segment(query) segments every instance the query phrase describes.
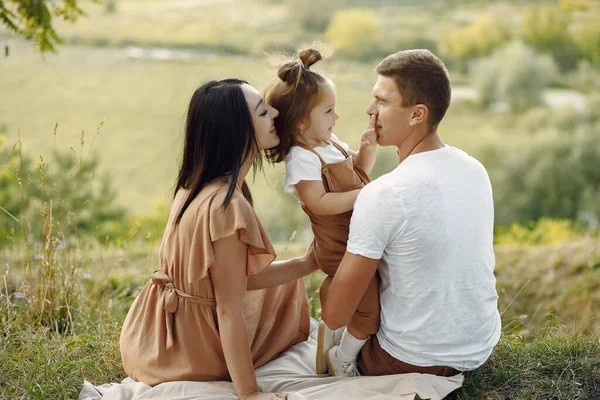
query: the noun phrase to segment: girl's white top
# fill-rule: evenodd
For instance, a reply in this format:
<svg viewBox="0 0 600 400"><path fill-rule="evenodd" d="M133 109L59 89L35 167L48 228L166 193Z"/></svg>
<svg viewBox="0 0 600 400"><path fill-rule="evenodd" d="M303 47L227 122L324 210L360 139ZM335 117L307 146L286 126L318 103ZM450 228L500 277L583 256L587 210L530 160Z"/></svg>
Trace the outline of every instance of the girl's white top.
<svg viewBox="0 0 600 400"><path fill-rule="evenodd" d="M303 147L293 145L285 159L284 191L293 195L300 204L304 204L301 200L296 190L295 185L301 181L322 181L321 169L322 165L318 156ZM312 149L320 155L327 164L343 161L347 158L330 142L327 146L320 146ZM339 145L349 153L349 146L345 143L340 141L333 132L331 136L331 141L335 141Z"/></svg>

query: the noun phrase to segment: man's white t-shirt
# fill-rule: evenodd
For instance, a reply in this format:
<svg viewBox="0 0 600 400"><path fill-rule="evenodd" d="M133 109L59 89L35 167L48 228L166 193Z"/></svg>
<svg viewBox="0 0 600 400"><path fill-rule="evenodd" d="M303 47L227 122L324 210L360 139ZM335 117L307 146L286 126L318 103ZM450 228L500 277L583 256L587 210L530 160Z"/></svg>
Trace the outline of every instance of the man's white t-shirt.
<svg viewBox="0 0 600 400"><path fill-rule="evenodd" d="M493 238L494 213L491 184L485 168L475 159L455 147L446 146L441 149L410 155L397 168L367 185L358 196L351 221L347 250L351 253L373 259L382 258L379 268L381 279L381 325L377 337L383 349L398 360L417 366L448 366L460 370L472 370L483 364L500 338L501 322L497 307L497 293L495 288Z"/></svg>
<svg viewBox="0 0 600 400"><path fill-rule="evenodd" d="M331 140L327 146L319 146L312 149L320 155L318 156L305 148L298 146L292 146L286 158L285 163L284 191L293 195L300 204L304 204L295 189L296 184L301 181L322 180L321 170L322 166L319 156L328 164L344 161L347 158L331 142L335 142L347 152L349 152L349 146L345 143L340 141L335 134L332 133Z"/></svg>

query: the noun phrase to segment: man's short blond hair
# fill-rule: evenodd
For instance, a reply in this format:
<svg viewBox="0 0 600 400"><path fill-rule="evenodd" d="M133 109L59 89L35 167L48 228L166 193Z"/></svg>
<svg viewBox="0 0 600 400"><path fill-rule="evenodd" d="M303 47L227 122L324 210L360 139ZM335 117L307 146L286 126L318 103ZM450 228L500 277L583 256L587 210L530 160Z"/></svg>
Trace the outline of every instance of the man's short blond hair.
<svg viewBox="0 0 600 400"><path fill-rule="evenodd" d="M392 78L395 82L403 100L403 106L407 107L419 104L427 105L429 112L428 123L431 131L435 130L443 118L450 104L451 89L448 71L441 60L428 50L422 49L400 51L383 59L375 69L378 74L387 77Z"/></svg>

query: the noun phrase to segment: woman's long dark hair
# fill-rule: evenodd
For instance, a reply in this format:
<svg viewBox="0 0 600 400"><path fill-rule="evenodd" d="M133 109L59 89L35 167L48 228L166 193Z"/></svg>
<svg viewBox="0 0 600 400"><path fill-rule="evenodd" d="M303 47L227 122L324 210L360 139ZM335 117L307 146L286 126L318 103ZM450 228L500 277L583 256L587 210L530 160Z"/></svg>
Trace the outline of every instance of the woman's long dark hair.
<svg viewBox="0 0 600 400"><path fill-rule="evenodd" d="M188 196L176 219L176 224L178 224L187 208L204 186L219 177L230 177L230 184L223 204L226 208L232 197L241 167L258 148L253 122L241 85L248 83L243 80L234 78L208 82L199 87L193 94L188 106L182 162L173 196L181 189L189 190ZM244 181L242 191L247 200L252 204L252 198L248 187ZM257 157L254 167L254 171L262 166L262 157Z"/></svg>

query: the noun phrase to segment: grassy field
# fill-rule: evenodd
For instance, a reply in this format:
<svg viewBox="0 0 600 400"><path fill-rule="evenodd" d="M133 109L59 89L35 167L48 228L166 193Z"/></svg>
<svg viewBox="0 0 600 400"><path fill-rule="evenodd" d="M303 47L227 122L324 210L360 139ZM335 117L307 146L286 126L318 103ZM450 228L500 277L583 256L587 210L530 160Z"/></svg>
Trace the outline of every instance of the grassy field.
<svg viewBox="0 0 600 400"><path fill-rule="evenodd" d="M521 247L512 245L496 246L498 288L500 295L499 309L503 314L503 335L491 358L481 370L467 379L464 386L449 398L458 399L597 399L600 394L600 361L599 320L590 318L598 307L600 251L597 240L581 238L573 242L544 246ZM121 326L130 304L156 267L156 247L132 242L125 248L88 248L78 251L62 249L55 253L57 290L69 280L64 269L74 257L82 268L70 300L72 327L60 334L55 331L69 317L56 313L57 325L44 326L36 322L27 322L24 316L37 311L33 305L28 309L24 303L14 296L0 297L0 348L4 356L0 358L0 398L63 399L76 398L84 379L95 383L118 382L125 377L120 361L118 342ZM316 274L306 279L309 296L313 301L312 314L318 317L320 308L315 294L323 275ZM283 258L302 254L307 244L292 242L276 245L277 252ZM23 272L13 268L4 275L9 280L22 279ZM13 259L3 258L6 265L18 265L18 252L11 252L16 255ZM0 285L3 294L12 291ZM43 288L48 284L32 279Z"/></svg>

